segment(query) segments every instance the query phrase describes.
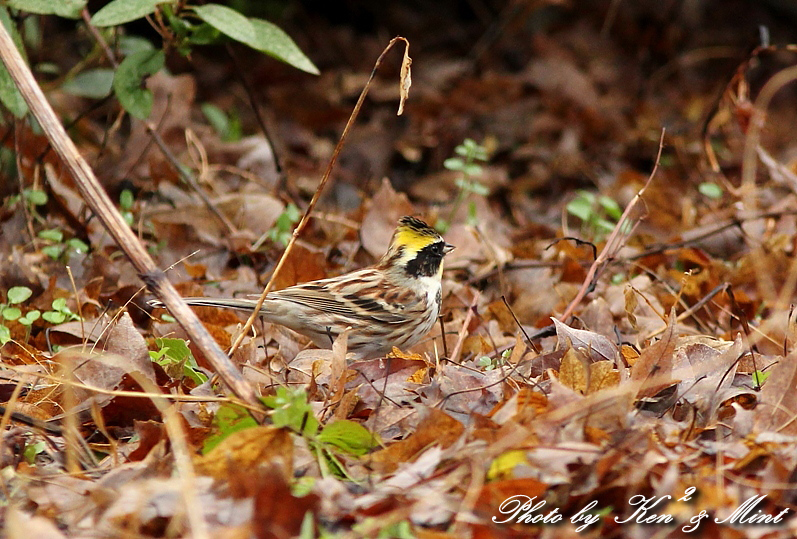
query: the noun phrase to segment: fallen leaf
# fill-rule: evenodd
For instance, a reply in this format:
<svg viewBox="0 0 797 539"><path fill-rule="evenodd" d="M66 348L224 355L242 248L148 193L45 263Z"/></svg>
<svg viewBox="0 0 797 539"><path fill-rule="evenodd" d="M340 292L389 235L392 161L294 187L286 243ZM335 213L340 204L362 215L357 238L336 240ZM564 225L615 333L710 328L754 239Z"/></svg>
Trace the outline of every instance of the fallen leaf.
<svg viewBox="0 0 797 539"><path fill-rule="evenodd" d="M194 463L197 473L211 476L218 479L224 479L229 476L232 470L243 470L252 469L264 466L276 465L286 479L291 476L293 453L293 443L291 436L287 430L270 426L262 426L249 428L235 432L227 437L208 453L195 458Z"/></svg>
<svg viewBox="0 0 797 539"><path fill-rule="evenodd" d="M418 426L415 432L406 439L391 444L387 448L372 454L371 461L373 468L383 473L388 473L396 470L400 464L409 461L424 449L432 445L437 445L442 448L446 448L455 442L464 433L464 428L462 424L440 410L434 409L428 409L428 415Z"/></svg>

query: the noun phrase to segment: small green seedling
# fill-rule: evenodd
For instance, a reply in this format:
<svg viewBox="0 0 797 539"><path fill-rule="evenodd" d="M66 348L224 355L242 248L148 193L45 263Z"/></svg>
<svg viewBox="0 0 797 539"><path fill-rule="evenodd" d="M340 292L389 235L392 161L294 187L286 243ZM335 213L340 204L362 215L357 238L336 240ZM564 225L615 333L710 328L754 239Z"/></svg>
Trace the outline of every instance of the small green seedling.
<svg viewBox="0 0 797 539"><path fill-rule="evenodd" d="M200 385L208 380L208 377L201 371L185 340L176 338L155 338L158 351L149 351L150 359L161 366L171 376L176 378L185 377L191 379L196 385Z"/></svg>
<svg viewBox="0 0 797 539"><path fill-rule="evenodd" d="M481 163L486 163L489 158L485 147L468 138L454 149L458 157L452 157L445 160L443 166L449 170L458 172L462 175L455 180L455 184L459 189L447 219L438 219L435 225L438 231L445 233L450 227L461 205L469 195L485 196L489 195L489 188L473 178L482 173L483 169ZM477 225L476 205L472 200L469 204L468 224Z"/></svg>
<svg viewBox="0 0 797 539"><path fill-rule="evenodd" d="M583 232L596 241L600 241L613 230L622 215L622 209L617 202L608 196L598 195L581 189L573 200L568 203L566 209L569 214L579 218L583 224Z"/></svg>

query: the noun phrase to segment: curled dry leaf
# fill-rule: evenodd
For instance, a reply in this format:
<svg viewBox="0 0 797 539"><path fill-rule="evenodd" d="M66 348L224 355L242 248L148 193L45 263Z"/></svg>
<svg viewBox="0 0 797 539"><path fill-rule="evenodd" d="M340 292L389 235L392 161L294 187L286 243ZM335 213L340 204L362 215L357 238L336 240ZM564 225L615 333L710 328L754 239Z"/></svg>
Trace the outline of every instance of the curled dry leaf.
<svg viewBox="0 0 797 539"><path fill-rule="evenodd" d="M559 347L564 347L566 342L570 341L573 347L586 352L590 358L601 359L616 362L618 358L619 351L616 345L606 337L598 334L591 331L574 329L567 325L552 317L551 319L555 325L557 334Z"/></svg>
<svg viewBox="0 0 797 539"><path fill-rule="evenodd" d="M408 54L409 46L409 42L405 42L405 47L401 66L400 77L400 101L397 115L402 115L405 103L409 96L409 90L412 84L411 67L412 60Z"/></svg>
<svg viewBox="0 0 797 539"><path fill-rule="evenodd" d="M713 419L717 408L721 402L743 393L751 393L750 389L739 387L731 387L743 349L741 335L733 343L717 339L700 338L696 339L687 337L679 339L679 344L676 348L673 365L675 371L682 380L678 385L678 394L688 402L692 403L700 413L700 424L704 424Z"/></svg>

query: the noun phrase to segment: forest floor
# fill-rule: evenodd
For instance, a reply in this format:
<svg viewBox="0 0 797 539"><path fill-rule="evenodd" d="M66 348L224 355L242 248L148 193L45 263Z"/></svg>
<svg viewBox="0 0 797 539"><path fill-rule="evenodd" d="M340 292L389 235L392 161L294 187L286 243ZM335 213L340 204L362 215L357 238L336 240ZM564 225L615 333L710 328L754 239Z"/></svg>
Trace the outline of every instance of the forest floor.
<svg viewBox="0 0 797 539"><path fill-rule="evenodd" d="M797 282L797 199L796 14L777 2L569 2L550 1L442 3L432 14L397 3L379 9L352 1L333 14L289 3L280 24L321 71L311 76L240 45L197 48L188 58L172 50L163 69L145 82L153 98L148 124L127 115L116 100L78 97L52 72L104 61L84 23L42 17L48 46L27 51L39 82L79 150L144 247L183 296L233 297L262 292L314 193L321 197L271 285L277 289L366 267L383 255L400 216L417 215L436 227L456 249L444 259L442 320L419 345L383 357L351 362L342 346L318 350L305 336L257 320L230 358L263 405L255 411L214 372L213 361L166 311L147 305L155 297L85 200L37 124L5 121L0 208L0 401L7 403L2 420L0 518L9 537L417 537L421 538L558 537L794 537L797 533L797 336L792 310ZM379 55L395 34L408 39L413 81L403 115L397 113L403 43L388 51L338 157L334 148ZM198 308L198 315L221 348L229 350L247 317L222 309ZM317 189L333 156L338 158L323 191Z"/></svg>

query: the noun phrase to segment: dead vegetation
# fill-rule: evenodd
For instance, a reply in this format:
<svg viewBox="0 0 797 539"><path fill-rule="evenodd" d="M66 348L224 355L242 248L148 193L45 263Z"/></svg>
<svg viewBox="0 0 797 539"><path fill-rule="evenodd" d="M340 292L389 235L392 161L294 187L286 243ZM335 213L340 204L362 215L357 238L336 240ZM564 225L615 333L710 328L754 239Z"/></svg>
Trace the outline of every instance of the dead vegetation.
<svg viewBox="0 0 797 539"><path fill-rule="evenodd" d="M69 134L154 267L136 264L60 159L44 123L5 122L0 215L0 309L2 319L2 520L8 537L451 537L793 537L797 531L795 484L797 473L797 365L792 307L797 281L797 180L794 13L766 3L728 6L704 0L693 11L670 4L656 9L620 2L483 4L482 19L446 5L441 15L388 6L384 12L405 21L413 58L412 89L402 117L394 116L400 95L401 53L386 55L339 156L334 147L387 39L298 8L285 27L322 71L317 78L233 48L234 63L209 54L169 58L169 69L146 80L154 101L147 122L128 117L116 102L80 99L36 74ZM457 247L446 259L442 321L421 345L385 358L347 362L344 337L330 350L318 350L296 333L255 320L250 330L237 314L215 309L195 309L216 347L234 353L220 358L173 318L148 306L160 267L182 295L237 296L338 274L370 264L382 254L400 215L424 215ZM239 121L243 137L228 137L199 112L209 102ZM93 38L70 28L54 35L54 42L86 44ZM755 42L750 31L766 23L773 44ZM396 31L389 23L372 21L378 30ZM262 125L249 106L256 100Z"/></svg>

